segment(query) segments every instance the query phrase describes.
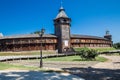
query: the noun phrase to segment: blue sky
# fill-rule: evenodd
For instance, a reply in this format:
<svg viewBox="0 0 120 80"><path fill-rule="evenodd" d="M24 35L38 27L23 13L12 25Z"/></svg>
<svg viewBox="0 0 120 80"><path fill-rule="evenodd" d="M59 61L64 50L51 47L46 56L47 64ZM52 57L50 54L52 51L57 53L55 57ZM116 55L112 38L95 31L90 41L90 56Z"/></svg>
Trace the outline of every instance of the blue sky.
<svg viewBox="0 0 120 80"><path fill-rule="evenodd" d="M5 36L9 35L24 34L28 34L37 30L40 30L43 26L46 30L46 34L50 33L54 33L54 29L53 20L56 16L60 7L61 0L0 0L0 32L4 34ZM65 9L68 16L72 19L71 26L71 33L74 34L81 34L88 35L101 36L101 37L105 35L105 31L108 30L109 30L113 37L113 41L115 42L119 42L120 40L120 36L119 38L120 32L120 0L63 0L63 6Z"/></svg>

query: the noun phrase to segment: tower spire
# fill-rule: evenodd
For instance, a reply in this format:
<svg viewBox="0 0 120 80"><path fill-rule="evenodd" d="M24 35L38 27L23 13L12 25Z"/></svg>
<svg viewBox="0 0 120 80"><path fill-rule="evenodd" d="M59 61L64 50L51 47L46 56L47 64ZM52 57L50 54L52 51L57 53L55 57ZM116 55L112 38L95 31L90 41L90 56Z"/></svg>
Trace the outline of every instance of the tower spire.
<svg viewBox="0 0 120 80"><path fill-rule="evenodd" d="M63 0L61 0L61 7L63 7Z"/></svg>
<svg viewBox="0 0 120 80"><path fill-rule="evenodd" d="M109 32L111 31L107 30L106 31L106 35L110 35Z"/></svg>
<svg viewBox="0 0 120 80"><path fill-rule="evenodd" d="M60 11L63 10L64 10L63 5L63 0L61 0Z"/></svg>
<svg viewBox="0 0 120 80"><path fill-rule="evenodd" d="M63 0L61 0L61 4L58 15L57 14L56 19L59 18L63 17L64 18L68 18L67 14L65 13L65 9L63 7Z"/></svg>

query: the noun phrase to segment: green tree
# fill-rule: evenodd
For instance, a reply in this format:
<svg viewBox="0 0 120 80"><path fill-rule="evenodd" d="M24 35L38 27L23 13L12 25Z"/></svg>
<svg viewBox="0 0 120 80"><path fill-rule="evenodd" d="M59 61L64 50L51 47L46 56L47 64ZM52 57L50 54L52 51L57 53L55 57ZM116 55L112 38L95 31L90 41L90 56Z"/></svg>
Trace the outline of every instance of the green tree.
<svg viewBox="0 0 120 80"><path fill-rule="evenodd" d="M31 33L32 34L40 34L40 31L33 31L35 32Z"/></svg>
<svg viewBox="0 0 120 80"><path fill-rule="evenodd" d="M120 42L116 43L114 43L113 46L114 48L119 49L120 49Z"/></svg>

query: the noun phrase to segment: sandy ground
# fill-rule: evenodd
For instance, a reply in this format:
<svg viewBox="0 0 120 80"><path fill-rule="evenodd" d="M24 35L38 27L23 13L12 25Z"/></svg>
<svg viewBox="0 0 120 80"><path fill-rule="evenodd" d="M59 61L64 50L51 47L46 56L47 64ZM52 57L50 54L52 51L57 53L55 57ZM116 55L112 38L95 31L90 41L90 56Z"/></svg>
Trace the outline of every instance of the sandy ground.
<svg viewBox="0 0 120 80"><path fill-rule="evenodd" d="M109 59L107 62L101 62L93 66L93 68L98 68L103 69L101 68L106 69L111 69L115 70L116 69L120 69L120 56L111 56L101 55L101 56L106 58Z"/></svg>

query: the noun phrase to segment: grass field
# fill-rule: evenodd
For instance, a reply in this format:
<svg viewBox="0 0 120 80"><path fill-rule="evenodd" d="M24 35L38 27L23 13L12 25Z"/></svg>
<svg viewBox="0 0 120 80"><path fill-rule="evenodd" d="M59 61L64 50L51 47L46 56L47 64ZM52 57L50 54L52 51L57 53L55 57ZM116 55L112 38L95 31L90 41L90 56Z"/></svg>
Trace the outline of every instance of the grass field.
<svg viewBox="0 0 120 80"><path fill-rule="evenodd" d="M42 71L42 70L45 71L46 71L37 67L27 67L27 66L23 66L23 65L12 65L12 64L8 64L8 63L2 63L2 62L0 62L0 70L7 70L8 69L8 70L15 69L15 70L39 70ZM69 61L69 62L77 61L78 62L78 61L86 61L86 60L84 60L80 56L65 56L65 57L57 57L57 58L46 58L46 59L43 59L43 61ZM105 58L104 57L96 57L96 59L91 61L99 61L99 62L104 62L108 60ZM36 60L27 60L31 62ZM38 59L37 59L38 60ZM88 61L88 60L87 60ZM89 61L90 61L90 60Z"/></svg>
<svg viewBox="0 0 120 80"><path fill-rule="evenodd" d="M65 56L67 57L63 57L51 58L42 59L45 61L96 61L103 62L107 61L107 59L103 57L98 56L98 57L95 58L95 60L85 60L80 57L80 56Z"/></svg>
<svg viewBox="0 0 120 80"><path fill-rule="evenodd" d="M21 52L0 52L0 56L13 56L26 55L39 55L40 53L40 51L25 51ZM57 52L53 51L43 51L43 54L55 54Z"/></svg>
<svg viewBox="0 0 120 80"><path fill-rule="evenodd" d="M0 70L44 70L37 67L28 67L21 65L14 65L6 63L4 63L0 62Z"/></svg>
<svg viewBox="0 0 120 80"><path fill-rule="evenodd" d="M5 63L0 62L0 70L27 70L34 71L38 71L51 72L64 72L64 69L63 71L61 70L57 70L51 69L47 68L49 69L45 68L34 67L30 67L21 65L16 65Z"/></svg>
<svg viewBox="0 0 120 80"><path fill-rule="evenodd" d="M104 52L113 50L117 50L116 49L112 47L108 47L106 48L91 48L89 49L93 49L97 51L98 52ZM75 51L80 51L81 49L85 49L86 47L82 48L74 48Z"/></svg>

